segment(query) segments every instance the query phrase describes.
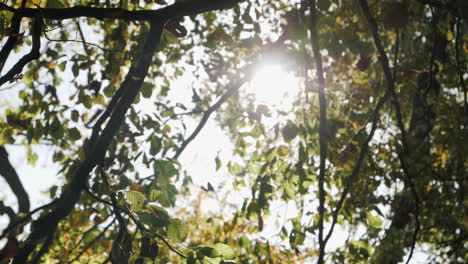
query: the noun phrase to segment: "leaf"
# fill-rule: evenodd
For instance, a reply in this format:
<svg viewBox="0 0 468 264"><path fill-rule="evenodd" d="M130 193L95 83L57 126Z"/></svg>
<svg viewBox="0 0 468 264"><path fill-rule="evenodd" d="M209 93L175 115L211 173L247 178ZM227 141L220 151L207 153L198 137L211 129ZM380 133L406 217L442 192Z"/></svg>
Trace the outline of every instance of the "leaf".
<svg viewBox="0 0 468 264"><path fill-rule="evenodd" d="M216 156L215 160L216 166L216 171L217 171L221 168L222 164L220 158L219 160L219 156Z"/></svg>
<svg viewBox="0 0 468 264"><path fill-rule="evenodd" d="M178 242L184 242L188 235L188 230L187 225L183 223L180 219L174 218L170 220L170 224L167 228L168 237Z"/></svg>
<svg viewBox="0 0 468 264"><path fill-rule="evenodd" d="M159 196L161 193L161 191L157 190L151 190L149 197L149 201L152 202L156 201Z"/></svg>
<svg viewBox="0 0 468 264"><path fill-rule="evenodd" d="M161 140L156 136L154 134L151 138L150 143L150 153L153 157L154 156L161 150L162 145L161 144Z"/></svg>
<svg viewBox="0 0 468 264"><path fill-rule="evenodd" d="M278 147L278 155L283 156L284 156L288 155L289 151L289 149L286 145L282 145Z"/></svg>
<svg viewBox="0 0 468 264"><path fill-rule="evenodd" d="M148 82L144 82L142 85L141 90L140 90L144 98L149 98L151 97L154 85L153 84Z"/></svg>
<svg viewBox="0 0 468 264"><path fill-rule="evenodd" d="M47 0L46 8L66 8L66 6L62 0Z"/></svg>
<svg viewBox="0 0 468 264"><path fill-rule="evenodd" d="M167 44L177 44L179 43L179 39L173 33L168 30L164 29L162 35L162 37Z"/></svg>
<svg viewBox="0 0 468 264"><path fill-rule="evenodd" d="M196 264L197 262L197 260L193 252L190 252L188 256L187 257L187 264Z"/></svg>
<svg viewBox="0 0 468 264"><path fill-rule="evenodd" d="M209 257L210 258L215 258L221 256L221 255L220 251L213 247L207 246L203 246L198 249L198 252L205 256Z"/></svg>
<svg viewBox="0 0 468 264"><path fill-rule="evenodd" d="M170 133L171 129L172 128L168 125L167 125L165 126L164 126L161 132L164 134L166 134Z"/></svg>
<svg viewBox="0 0 468 264"><path fill-rule="evenodd" d="M79 118L79 112L77 110L73 110L71 113L71 120L75 122L77 122Z"/></svg>
<svg viewBox="0 0 468 264"><path fill-rule="evenodd" d="M132 205L132 210L135 212L139 212L141 209L146 199L144 195L140 192L136 191L127 191L126 194L128 200L129 200Z"/></svg>
<svg viewBox="0 0 468 264"><path fill-rule="evenodd" d="M79 130L75 127L69 130L69 132L68 136L70 140L75 141L80 139L81 138L81 134Z"/></svg>
<svg viewBox="0 0 468 264"><path fill-rule="evenodd" d="M328 11L328 10L331 5L331 1L329 0L318 0L317 2L317 6L320 10L324 11Z"/></svg>
<svg viewBox="0 0 468 264"><path fill-rule="evenodd" d="M27 159L30 164L35 165L36 162L38 158L38 155L37 154L33 152L31 148L28 148L27 151Z"/></svg>
<svg viewBox="0 0 468 264"><path fill-rule="evenodd" d="M297 135L299 131L299 129L297 125L291 121L288 121L284 128L282 130L282 134L285 141L289 141L295 138Z"/></svg>
<svg viewBox="0 0 468 264"><path fill-rule="evenodd" d="M288 182L285 184L284 185L284 194L285 194L287 198L292 199L296 198L295 197L295 193L294 186L292 183Z"/></svg>
<svg viewBox="0 0 468 264"><path fill-rule="evenodd" d="M366 215L366 217L370 226L374 228L380 228L382 224L382 219L381 221L380 217L372 215L370 212L367 212Z"/></svg>
<svg viewBox="0 0 468 264"><path fill-rule="evenodd" d="M217 249L220 253L224 260L225 259L230 260L235 259L236 255L233 249L229 246L225 244L221 243L217 243L213 245L213 248Z"/></svg>

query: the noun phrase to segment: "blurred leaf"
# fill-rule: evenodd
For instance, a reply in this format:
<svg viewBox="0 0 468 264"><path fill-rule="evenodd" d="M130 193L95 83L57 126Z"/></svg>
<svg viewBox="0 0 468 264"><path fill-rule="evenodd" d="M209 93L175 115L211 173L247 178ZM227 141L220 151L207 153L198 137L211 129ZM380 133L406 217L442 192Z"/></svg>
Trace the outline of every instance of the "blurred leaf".
<svg viewBox="0 0 468 264"><path fill-rule="evenodd" d="M184 242L188 235L188 230L187 225L183 223L180 219L179 219L174 218L170 220L170 224L167 228L168 237L178 242Z"/></svg>
<svg viewBox="0 0 468 264"><path fill-rule="evenodd" d="M136 191L127 191L126 194L127 198L130 202L132 206L132 210L135 212L139 212L141 209L146 199L144 195L140 192Z"/></svg>

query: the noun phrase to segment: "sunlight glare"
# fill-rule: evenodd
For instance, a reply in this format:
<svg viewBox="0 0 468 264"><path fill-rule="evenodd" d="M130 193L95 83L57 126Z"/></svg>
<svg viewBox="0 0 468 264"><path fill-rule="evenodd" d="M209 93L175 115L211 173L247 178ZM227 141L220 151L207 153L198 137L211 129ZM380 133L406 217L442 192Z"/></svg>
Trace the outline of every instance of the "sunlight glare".
<svg viewBox="0 0 468 264"><path fill-rule="evenodd" d="M291 73L286 71L279 65L267 65L259 67L250 83L251 92L255 96L256 104L264 104L275 108L279 110L285 110L289 109L295 97L299 91L298 79Z"/></svg>

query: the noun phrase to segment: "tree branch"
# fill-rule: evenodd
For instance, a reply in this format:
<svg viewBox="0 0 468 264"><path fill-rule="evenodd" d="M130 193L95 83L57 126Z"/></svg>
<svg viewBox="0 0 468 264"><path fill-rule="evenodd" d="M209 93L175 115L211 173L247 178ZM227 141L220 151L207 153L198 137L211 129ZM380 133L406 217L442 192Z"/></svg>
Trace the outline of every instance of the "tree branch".
<svg viewBox="0 0 468 264"><path fill-rule="evenodd" d="M311 35L311 43L317 69L316 73L318 85L319 103L320 118L319 119L319 134L320 158L318 184L319 192L319 205L318 209L319 217L319 221L318 225L319 231L318 237L319 241L319 257L317 263L322 264L324 263L325 249L326 243L323 238L324 228L325 198L325 191L324 187L326 168L327 144L327 130L326 103L325 84L324 73L318 38L317 26L318 14L316 4L316 0L309 0L310 18L310 22L309 31Z"/></svg>
<svg viewBox="0 0 468 264"><path fill-rule="evenodd" d="M111 226L113 225L117 218L115 218L106 226L105 227L100 234L86 244L80 252L80 253L77 254L75 258L74 258L68 262L70 264L74 262L74 261L78 261L80 257L84 254L84 252L100 239ZM83 236L84 239L85 235L85 233Z"/></svg>
<svg viewBox="0 0 468 264"><path fill-rule="evenodd" d="M16 196L18 201L18 213L28 213L30 209L30 203L28 194L24 188L18 175L8 159L8 154L6 150L3 146L0 146L0 175L2 175ZM10 219L13 220L15 219Z"/></svg>
<svg viewBox="0 0 468 264"><path fill-rule="evenodd" d="M373 36L374 42L379 54L379 60L383 69L388 89L392 97L392 101L396 110L397 123L401 134L404 151L407 155L411 151L409 148L399 103L395 90L395 80L391 72L387 55L382 45L378 31L377 23L371 13L368 5L367 0L359 0L360 7L369 24L371 32ZM410 254L407 261L409 263L413 253L418 232L420 228L419 217L419 204L420 200L413 180L411 174L409 173L406 159L402 158L402 155L399 155L402 168L414 199L416 203L416 224L414 237L412 244Z"/></svg>
<svg viewBox="0 0 468 264"><path fill-rule="evenodd" d="M11 33L8 39L3 47L0 52L0 73L2 71L7 59L8 59L9 55L14 47L18 41L20 37L19 31L22 17L19 15L15 13L12 18L11 23ZM2 3L1 5L0 3L0 11L1 9Z"/></svg>
<svg viewBox="0 0 468 264"><path fill-rule="evenodd" d="M102 17L106 14L111 18L129 19L128 15L137 13L150 21L151 25L144 47L139 59L135 59L121 87L122 92L111 112L106 126L86 152L86 158L71 174L71 181L68 189L64 191L58 200L55 208L32 223L30 235L12 263L25 263L36 247L38 242L47 236L48 230L55 228L60 221L69 214L79 200L81 193L85 188L91 171L104 159L107 149L124 120L127 111L135 99L142 85L152 61L153 56L159 43L163 28L170 16L181 16L230 7L239 2L238 0L223 1L221 6L217 0L205 0L189 3L179 3L159 10L139 11L124 11L112 9L112 11L100 9L101 13L97 15L95 8L79 7L64 9L18 9L15 14L19 13L23 16L28 16L40 11L42 18L56 18L60 19L76 17L78 15L88 17Z"/></svg>
<svg viewBox="0 0 468 264"><path fill-rule="evenodd" d="M221 96L218 101L206 110L205 110L201 120L195 129L189 137L183 141L180 148L177 151L173 157L173 159L178 159L179 157L191 141L193 141L199 133L203 128L208 120L211 114L221 107L220 106L239 90L245 82L249 78L250 74L248 71L243 71L247 75L242 78L238 79L235 84L234 84L228 89L226 93Z"/></svg>
<svg viewBox="0 0 468 264"><path fill-rule="evenodd" d="M7 234L20 224L24 223L32 217L32 215L39 211L47 208L52 206L53 205L58 201L56 200L41 206L33 210L23 217L17 220L16 220L12 223L10 223L8 227L4 229L2 235L0 236L0 240L4 238Z"/></svg>
<svg viewBox="0 0 468 264"><path fill-rule="evenodd" d="M34 246L23 247L15 259L13 263L23 263L27 261L28 257L34 249L38 241L45 237L50 229L55 227L59 221L69 214L80 197L81 192L86 186L89 175L99 161L103 159L110 143L123 121L126 113L139 91L146 75L152 60L152 56L157 48L165 21L156 20L152 22L149 34L146 40L144 49L140 59L133 64L125 80L121 86L124 91L123 96L112 113L109 122L99 137L95 145L91 147L91 151L87 151L87 157L73 174L69 189L65 191L59 199L55 209L33 222L31 234L25 244Z"/></svg>
<svg viewBox="0 0 468 264"><path fill-rule="evenodd" d="M0 78L0 86L9 81L13 79L16 75L21 73L25 65L31 61L40 58L40 37L42 30L42 19L36 16L33 26L31 30L32 38L32 47L30 52L22 57L7 73Z"/></svg>
<svg viewBox="0 0 468 264"><path fill-rule="evenodd" d="M20 17L35 17L39 16L45 19L61 20L82 17L94 18L99 20L110 19L116 19L128 21L152 21L156 19L160 19L166 21L173 18L199 14L210 11L228 9L233 7L243 0L189 0L191 1L177 2L172 5L156 10L145 10L131 11L119 8L104 8L81 6L76 6L68 8L14 8L4 4L0 3L0 11L3 10L13 12Z"/></svg>
<svg viewBox="0 0 468 264"><path fill-rule="evenodd" d="M387 90L383 97L380 99L371 115L372 124L370 132L365 141L362 145L360 153L357 161L354 167L351 175L347 183L337 204L333 213L333 218L331 226L329 231L325 239L325 243L329 240L333 232L335 226L337 222L339 213L341 209L349 191L356 180L366 154L369 147L369 143L372 139L374 135L377 128L377 124L380 110L386 102L390 97L390 93L388 89Z"/></svg>

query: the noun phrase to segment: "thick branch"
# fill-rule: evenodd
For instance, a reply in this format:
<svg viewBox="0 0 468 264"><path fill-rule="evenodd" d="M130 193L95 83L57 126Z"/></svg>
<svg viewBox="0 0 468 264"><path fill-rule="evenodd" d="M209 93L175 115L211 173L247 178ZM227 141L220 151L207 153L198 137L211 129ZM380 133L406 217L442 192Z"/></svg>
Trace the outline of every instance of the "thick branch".
<svg viewBox="0 0 468 264"><path fill-rule="evenodd" d="M9 218L10 219L10 223L14 222L15 218L16 218L16 214L12 208L8 206L7 206L2 202L4 201L0 201L0 215L6 214Z"/></svg>
<svg viewBox="0 0 468 264"><path fill-rule="evenodd" d="M10 223L8 227L3 230L3 232L0 237L0 240L6 237L6 235L10 232L15 228L21 224L22 224L31 219L32 215L39 211L50 207L55 204L57 200L55 200L47 204L41 206L33 210L26 215Z"/></svg>
<svg viewBox="0 0 468 264"><path fill-rule="evenodd" d="M2 175L16 196L18 201L19 211L21 213L28 213L30 208L30 204L29 197L20 180L18 175L8 159L8 154L6 150L3 146L0 146L0 175Z"/></svg>
<svg viewBox="0 0 468 264"><path fill-rule="evenodd" d="M33 28L31 29L32 37L32 47L30 52L24 56L4 75L0 79L0 86L9 81L13 79L16 75L21 73L25 65L31 61L39 58L40 54L40 37L42 30L42 20L38 16L34 21Z"/></svg>
<svg viewBox="0 0 468 264"><path fill-rule="evenodd" d="M11 25L11 33L8 39L3 47L0 52L0 74L12 50L18 41L20 36L19 31L22 17L19 15L15 13L12 18ZM1 3L0 6L1 8Z"/></svg>
<svg viewBox="0 0 468 264"><path fill-rule="evenodd" d="M81 6L76 6L68 8L20 8L16 9L4 4L0 4L0 10L5 10L13 12L21 18L24 17L31 17L29 18L40 16L45 19L61 20L82 17L94 18L99 20L110 19L116 19L130 21L152 21L159 18L165 20L173 18L191 15L195 15L200 13L217 10L228 9L233 7L243 0L192 0L190 1L178 2L172 5L156 10L145 10L131 11L119 8L105 8Z"/></svg>

